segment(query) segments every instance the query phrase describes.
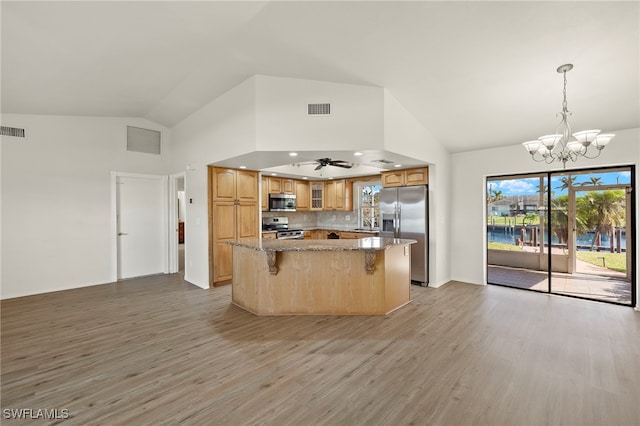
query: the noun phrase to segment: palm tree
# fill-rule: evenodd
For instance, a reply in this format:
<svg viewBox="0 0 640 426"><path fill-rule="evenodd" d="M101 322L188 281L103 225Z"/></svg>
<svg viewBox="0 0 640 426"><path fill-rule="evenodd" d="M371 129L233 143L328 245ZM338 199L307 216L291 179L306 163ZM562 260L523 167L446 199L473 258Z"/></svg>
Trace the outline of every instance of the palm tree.
<svg viewBox="0 0 640 426"><path fill-rule="evenodd" d="M624 190L607 190L605 191L590 191L587 195L576 198L576 215L578 226L583 229L595 231L590 250L593 250L596 243L602 235L612 236L616 227L624 226L626 218L625 199L625 194Z"/></svg>
<svg viewBox="0 0 640 426"><path fill-rule="evenodd" d="M567 175L568 176L563 176L560 180L560 181L563 185L556 187L556 189L560 189L561 191L567 189L573 185L575 181L576 177L575 176Z"/></svg>
<svg viewBox="0 0 640 426"><path fill-rule="evenodd" d="M593 177L593 176L589 178L589 181L582 182L578 185L583 186L597 186L602 185L600 177Z"/></svg>

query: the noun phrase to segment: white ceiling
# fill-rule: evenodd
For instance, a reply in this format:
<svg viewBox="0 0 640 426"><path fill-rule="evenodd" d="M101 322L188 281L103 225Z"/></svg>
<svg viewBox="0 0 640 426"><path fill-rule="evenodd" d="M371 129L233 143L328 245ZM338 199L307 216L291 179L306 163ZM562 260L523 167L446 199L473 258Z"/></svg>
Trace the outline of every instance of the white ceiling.
<svg viewBox="0 0 640 426"><path fill-rule="evenodd" d="M638 2L299 2L14 2L2 1L2 112L13 113L144 117L170 127L243 80L255 74L300 78L385 87L452 152L515 144L555 131L562 99L562 76L555 71L560 64L572 63L576 66L568 75L568 99L574 129L596 128L610 130L640 127L640 15Z"/></svg>

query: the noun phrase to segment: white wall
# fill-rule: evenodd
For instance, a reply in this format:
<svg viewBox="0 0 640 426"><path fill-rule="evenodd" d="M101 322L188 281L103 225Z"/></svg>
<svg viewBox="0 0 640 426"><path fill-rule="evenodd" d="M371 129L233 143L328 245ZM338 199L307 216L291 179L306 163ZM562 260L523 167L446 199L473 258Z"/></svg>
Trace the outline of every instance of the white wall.
<svg viewBox="0 0 640 426"><path fill-rule="evenodd" d="M185 185L186 208L185 237L185 280L203 288L209 288L208 241L208 198L207 165L219 161L255 150L255 77L252 77L219 97L172 128L171 172L175 173L186 170Z"/></svg>
<svg viewBox="0 0 640 426"><path fill-rule="evenodd" d="M533 162L520 143L508 147L453 154L451 158L451 190L450 254L451 260L456 266L452 271L452 279L477 284L486 284L486 256L485 243L486 221L484 208L485 192L485 180L486 176L556 170L561 170L562 166L558 163L551 165ZM567 169L619 165L636 165L636 188L640 188L637 169L640 164L640 129L630 129L612 132L617 134L615 139L608 145L599 158L591 160L582 159L574 163L567 163ZM636 208L636 224L639 224L638 213L640 209ZM636 190L636 207L640 207L638 195ZM636 253L636 265L638 265L638 253Z"/></svg>
<svg viewBox="0 0 640 426"><path fill-rule="evenodd" d="M284 151L289 150L345 150L383 149L383 89L375 87L286 78L263 76L256 76L256 150ZM307 108L309 103L331 103L331 114L327 116L318 116L308 115Z"/></svg>
<svg viewBox="0 0 640 426"><path fill-rule="evenodd" d="M2 125L26 128L26 140L4 137L0 144L2 167L2 275L0 295L2 299L109 282L111 261L110 216L110 171L155 174L167 174L166 154L160 155L126 152L126 126L130 125L162 131L163 153L170 146L168 130L142 119L73 117L2 114Z"/></svg>
<svg viewBox="0 0 640 426"><path fill-rule="evenodd" d="M390 151L418 159L429 163L429 208L430 212L429 229L429 286L438 287L450 281L449 235L449 184L450 156L448 152L389 92L385 89L384 104L384 149Z"/></svg>

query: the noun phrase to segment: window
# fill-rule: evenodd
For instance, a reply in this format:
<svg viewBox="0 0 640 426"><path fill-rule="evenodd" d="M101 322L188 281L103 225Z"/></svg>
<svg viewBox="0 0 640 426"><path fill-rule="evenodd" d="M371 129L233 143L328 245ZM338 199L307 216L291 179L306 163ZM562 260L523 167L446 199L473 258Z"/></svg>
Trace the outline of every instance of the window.
<svg viewBox="0 0 640 426"><path fill-rule="evenodd" d="M379 228L380 224L379 220L380 216L379 201L379 194L381 187L381 183L378 181L368 181L366 182L356 182L354 186L354 192L357 196L357 209L359 216L358 221L359 227L368 228Z"/></svg>

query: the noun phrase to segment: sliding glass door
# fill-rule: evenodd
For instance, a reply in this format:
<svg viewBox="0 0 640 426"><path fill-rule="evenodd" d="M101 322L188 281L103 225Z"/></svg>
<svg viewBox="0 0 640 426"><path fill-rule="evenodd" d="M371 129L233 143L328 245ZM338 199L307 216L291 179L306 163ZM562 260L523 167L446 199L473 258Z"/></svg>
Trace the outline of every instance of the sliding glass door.
<svg viewBox="0 0 640 426"><path fill-rule="evenodd" d="M632 252L634 248L633 198L631 197L634 171L632 167L607 168L495 177L487 179L487 283L627 305L635 305L636 295L633 286L635 271Z"/></svg>

